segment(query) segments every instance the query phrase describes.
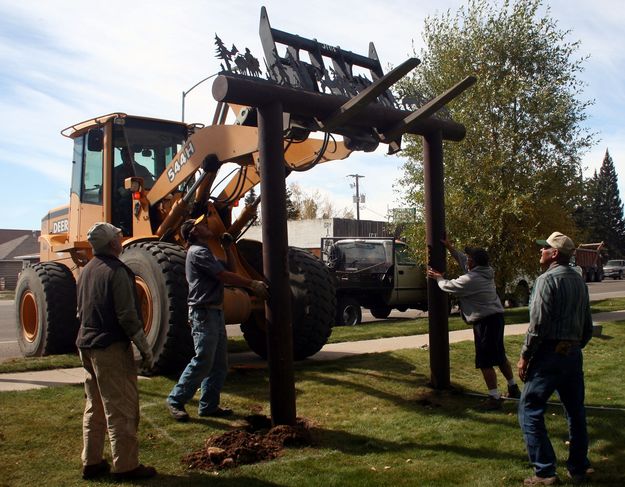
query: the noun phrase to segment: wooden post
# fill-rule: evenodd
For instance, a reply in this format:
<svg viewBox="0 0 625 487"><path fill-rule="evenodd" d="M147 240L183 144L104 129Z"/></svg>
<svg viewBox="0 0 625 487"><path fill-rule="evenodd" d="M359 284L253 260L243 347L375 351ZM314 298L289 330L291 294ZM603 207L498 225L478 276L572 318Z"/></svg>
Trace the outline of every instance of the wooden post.
<svg viewBox="0 0 625 487"><path fill-rule="evenodd" d="M442 137L441 131L437 130L426 134L424 138L424 159L426 240L428 251L428 265L437 270L444 273L446 269L446 260L445 249L441 241L445 234L444 177ZM436 280L428 279L429 350L430 355L431 385L436 389L450 388L449 336L448 323L448 297L438 286Z"/></svg>
<svg viewBox="0 0 625 487"><path fill-rule="evenodd" d="M287 230L285 169L283 147L283 118L281 102L274 102L268 105L258 106L261 205L264 273L269 282L270 290L270 297L266 305L269 374L270 378L270 406L273 425L295 425L296 413L293 361L291 311L291 299L288 264L288 240Z"/></svg>

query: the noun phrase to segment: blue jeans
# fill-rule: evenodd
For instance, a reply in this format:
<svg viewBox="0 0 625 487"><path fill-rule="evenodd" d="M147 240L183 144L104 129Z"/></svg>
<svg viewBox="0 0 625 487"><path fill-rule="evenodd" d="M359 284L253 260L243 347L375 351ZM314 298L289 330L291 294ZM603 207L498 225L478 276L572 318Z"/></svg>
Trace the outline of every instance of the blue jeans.
<svg viewBox="0 0 625 487"><path fill-rule="evenodd" d="M544 417L548 399L556 390L564 407L567 419L569 432L569 456L567 462L567 468L571 474L584 474L590 463L587 456L588 450L588 439L584 401L584 385L582 352L579 346L573 346L566 355L547 348L540 349L532 359L528 369L528 376L520 400L518 418L524 437L530 461L534 466L536 476L549 477L556 475L556 457L545 426Z"/></svg>
<svg viewBox="0 0 625 487"><path fill-rule="evenodd" d="M192 399L197 390L201 387L201 393L198 410L199 414L211 413L218 408L220 401L220 393L225 382L228 368L227 345L227 339L223 311L218 309L189 307L189 314L195 351L195 355L186 367L167 399L168 403L175 407L181 408Z"/></svg>

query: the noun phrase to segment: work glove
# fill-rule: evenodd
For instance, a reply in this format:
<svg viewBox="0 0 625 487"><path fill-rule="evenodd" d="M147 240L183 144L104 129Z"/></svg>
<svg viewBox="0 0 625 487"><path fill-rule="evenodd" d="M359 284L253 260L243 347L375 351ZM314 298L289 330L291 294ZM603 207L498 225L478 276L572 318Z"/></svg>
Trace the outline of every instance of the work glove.
<svg viewBox="0 0 625 487"><path fill-rule="evenodd" d="M254 295L264 300L267 300L269 296L269 292L267 284L265 282L257 280L253 280L249 286Z"/></svg>
<svg viewBox="0 0 625 487"><path fill-rule="evenodd" d="M232 244L234 241L234 237L230 234L226 232L222 234L220 238L221 244L224 249L228 249Z"/></svg>
<svg viewBox="0 0 625 487"><path fill-rule="evenodd" d="M145 334L143 330L140 330L132 336L131 339L139 351L142 357L142 361L140 365L141 370L149 371L153 368L154 362L154 358L150 347L147 341Z"/></svg>

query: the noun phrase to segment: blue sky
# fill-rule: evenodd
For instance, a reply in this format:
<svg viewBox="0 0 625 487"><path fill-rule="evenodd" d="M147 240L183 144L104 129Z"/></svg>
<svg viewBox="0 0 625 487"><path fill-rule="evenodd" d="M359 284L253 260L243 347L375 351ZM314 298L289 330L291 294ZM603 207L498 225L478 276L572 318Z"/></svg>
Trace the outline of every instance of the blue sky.
<svg viewBox="0 0 625 487"><path fill-rule="evenodd" d="M181 93L203 78L219 70L219 62L214 56L214 36L216 32L227 45L234 43L241 49L248 46L259 58L261 54L258 28L260 5L266 5L272 27L364 54L373 40L385 70L411 56L413 43L419 50L424 17L447 9L456 10L466 2L455 0L328 1L302 2L276 0L258 1L145 0L96 2L29 0L22 2L0 0L0 200L0 228L39 229L42 216L50 209L68 203L72 142L58 134L65 126L114 111L175 120L181 117ZM587 82L586 97L596 101L589 111L588 127L597 133L599 142L583 159L588 171L598 168L608 147L617 168L621 197L625 196L625 126L622 121L625 110L625 37L621 32L625 17L621 2L609 0L555 0L546 2L562 30L571 30L569 41L581 40L580 55L590 55L582 78ZM396 190L402 161L401 157L387 157L381 149L373 154L355 153L345 161L331 163L290 177L288 182L297 182L303 189L327 195L337 208L353 207L349 174L361 174L360 186L367 199L360 218L381 219L390 207L403 206ZM186 96L186 121L210 123L215 105L207 81Z"/></svg>

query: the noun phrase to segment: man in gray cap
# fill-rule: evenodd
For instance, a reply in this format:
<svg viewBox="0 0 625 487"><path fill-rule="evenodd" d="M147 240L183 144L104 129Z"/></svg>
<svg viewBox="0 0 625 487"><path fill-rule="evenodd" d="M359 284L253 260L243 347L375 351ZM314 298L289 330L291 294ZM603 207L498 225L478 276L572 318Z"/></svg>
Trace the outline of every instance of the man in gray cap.
<svg viewBox="0 0 625 487"><path fill-rule="evenodd" d="M227 340L223 310L224 284L247 288L254 294L262 299L267 299L268 295L267 285L262 281L253 280L231 271L233 267L235 259L231 246L233 240L229 233L221 234L221 242L226 258L225 264L216 259L209 246L216 236L209 227L207 218L203 215L198 218L185 221L181 227L180 234L187 244L187 253L185 265L186 277L189 284L188 294L189 318L193 337L195 353L167 398L166 405L171 415L175 420L183 422L190 418L184 406L193 398L199 387L201 391L198 408L198 416L223 417L232 415L232 410L220 407L220 394L226 378L228 369L227 354Z"/></svg>
<svg viewBox="0 0 625 487"><path fill-rule="evenodd" d="M556 390L566 411L569 431L569 456L566 464L569 476L576 483L584 483L593 471L588 458L588 439L584 401L583 359L581 350L592 337L592 320L589 303L588 289L582 278L569 263L575 249L573 241L562 233L554 232L545 240L535 241L540 247L540 263L545 272L536 279L530 302L530 323L517 367L519 376L525 383L519 406L518 414L530 461L535 468L535 475L524 480L524 485L553 485L559 482L556 472L556 457L545 427L544 416L548 399Z"/></svg>
<svg viewBox="0 0 625 487"><path fill-rule="evenodd" d="M76 342L85 371L85 384L86 404L83 417L83 479L93 479L108 474L110 467L103 455L105 435L107 429L111 446L114 476L118 480L128 480L154 477L156 469L139 464L137 431L139 422L139 402L137 384L137 373L131 341L136 345L143 358L142 367L149 370L152 366L153 357L144 333L137 301L133 272L118 259L122 251L120 229L109 223L98 222L88 231L87 238L93 249L94 256L81 272L77 285L78 299L78 314L81 324Z"/></svg>
<svg viewBox="0 0 625 487"><path fill-rule="evenodd" d="M503 338L504 334L504 322L503 307L497 294L494 279L494 269L490 267L488 253L482 248L465 247L466 255L457 251L448 239L440 240L451 254L465 273L456 279L448 280L439 272L433 269L428 269L427 276L436 280L440 289L458 298L463 319L473 327L475 350L475 366L481 370L488 392L488 397L479 407L484 410L494 410L502 408L503 399L498 388L495 367L499 368L507 381L508 397L519 398L520 392L515 380L511 365L506 355Z"/></svg>

